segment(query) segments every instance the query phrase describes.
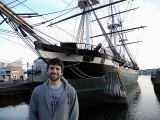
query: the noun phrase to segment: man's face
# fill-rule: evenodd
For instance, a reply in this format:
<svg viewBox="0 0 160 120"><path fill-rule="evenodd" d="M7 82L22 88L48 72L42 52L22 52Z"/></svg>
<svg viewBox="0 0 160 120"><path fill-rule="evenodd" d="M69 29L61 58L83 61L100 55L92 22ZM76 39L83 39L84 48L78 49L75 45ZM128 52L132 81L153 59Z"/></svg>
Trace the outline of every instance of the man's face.
<svg viewBox="0 0 160 120"><path fill-rule="evenodd" d="M50 78L50 80L55 81L60 80L60 78L63 73L62 74L61 67L58 65L49 65L48 72L48 74Z"/></svg>

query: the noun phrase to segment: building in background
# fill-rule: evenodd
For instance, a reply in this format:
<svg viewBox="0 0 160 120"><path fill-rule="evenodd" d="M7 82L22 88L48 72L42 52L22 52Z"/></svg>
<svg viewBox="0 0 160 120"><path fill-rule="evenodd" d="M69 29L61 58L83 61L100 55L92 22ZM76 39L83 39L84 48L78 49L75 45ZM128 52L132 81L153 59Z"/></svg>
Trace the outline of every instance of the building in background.
<svg viewBox="0 0 160 120"><path fill-rule="evenodd" d="M24 75L24 72L27 70L23 69L23 59L20 59L16 61L11 63L4 62L0 62L0 80L3 81L8 81L13 80L15 79L20 80L20 78L26 79L26 75Z"/></svg>

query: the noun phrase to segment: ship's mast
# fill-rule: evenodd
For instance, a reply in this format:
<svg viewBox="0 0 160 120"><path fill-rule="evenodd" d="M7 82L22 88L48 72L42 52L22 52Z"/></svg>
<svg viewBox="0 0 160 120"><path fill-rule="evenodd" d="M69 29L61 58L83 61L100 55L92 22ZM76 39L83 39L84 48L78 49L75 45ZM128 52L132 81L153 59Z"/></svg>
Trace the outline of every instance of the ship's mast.
<svg viewBox="0 0 160 120"><path fill-rule="evenodd" d="M87 49L89 49L90 39L89 41L90 37L89 25L90 19L90 13L86 13L86 39ZM86 8L85 6L85 11L88 11L89 9L89 4L87 4Z"/></svg>
<svg viewBox="0 0 160 120"><path fill-rule="evenodd" d="M112 20L112 22L113 28L112 26L111 32L115 32L115 27L116 27L114 23L115 23L113 13L113 6L111 4L110 8L111 6L111 12L112 18L111 16ZM115 34L113 34L114 46L117 51L117 48L116 45L117 47L116 42L116 38ZM110 0L110 4L112 1Z"/></svg>
<svg viewBox="0 0 160 120"><path fill-rule="evenodd" d="M99 3L99 0L79 0L78 3L79 8L85 11L86 11L90 10L91 4L92 6ZM86 48L89 49L90 49L90 32L89 27L90 29L90 12L87 12L85 15L85 17L86 21L85 19L86 25L85 23L86 27L86 32L85 30L86 36L86 44L87 44Z"/></svg>
<svg viewBox="0 0 160 120"><path fill-rule="evenodd" d="M113 43L116 50L117 50L117 41L115 32L116 32L117 27L121 27L121 24L117 23L115 23L115 21L114 16L115 18L113 11L113 5L110 6L111 18L111 23L112 24L108 25L108 29L109 29L111 33L110 38L112 39L113 37ZM112 3L113 1L114 0L109 0L109 3Z"/></svg>

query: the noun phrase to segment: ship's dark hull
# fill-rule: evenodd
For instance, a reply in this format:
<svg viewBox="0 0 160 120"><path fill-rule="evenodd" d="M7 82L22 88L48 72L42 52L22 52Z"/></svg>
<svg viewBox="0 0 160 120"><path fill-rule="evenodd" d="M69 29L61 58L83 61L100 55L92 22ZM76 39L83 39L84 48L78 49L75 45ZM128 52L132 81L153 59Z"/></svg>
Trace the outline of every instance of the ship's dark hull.
<svg viewBox="0 0 160 120"><path fill-rule="evenodd" d="M100 91L105 89L105 82L106 82L104 77L102 77L96 78L98 77L95 77L91 78L81 78L77 79L79 78L75 79L67 79L72 86L74 86L74 88L75 88L77 92L86 92L97 91L101 90ZM138 78L138 71L136 71L133 75L133 71L132 70L128 70L128 74L127 72L120 76L124 85L126 86L136 83ZM121 71L121 69L118 70Z"/></svg>
<svg viewBox="0 0 160 120"><path fill-rule="evenodd" d="M81 62L82 63L74 62L69 62L64 61L65 68L64 70L64 74L63 74L66 79L72 79L87 78L101 77L108 73L108 71L110 71L113 66L109 65L99 64L95 63Z"/></svg>
<svg viewBox="0 0 160 120"><path fill-rule="evenodd" d="M115 103L122 103L122 104L126 103L126 99L128 98L128 94L124 97L113 96L108 98L105 94L105 91L106 83L105 79L101 78L82 78L80 79L67 79L70 84L74 87L78 95L78 98L81 106L86 105L91 105L96 104L96 105L104 102ZM121 76L121 77L124 84L125 88L130 88L130 87L134 86L137 82L138 76L138 74L128 74ZM127 90L126 92L129 93L129 92L128 89ZM130 94L130 97L132 97ZM113 87L115 86L110 86Z"/></svg>

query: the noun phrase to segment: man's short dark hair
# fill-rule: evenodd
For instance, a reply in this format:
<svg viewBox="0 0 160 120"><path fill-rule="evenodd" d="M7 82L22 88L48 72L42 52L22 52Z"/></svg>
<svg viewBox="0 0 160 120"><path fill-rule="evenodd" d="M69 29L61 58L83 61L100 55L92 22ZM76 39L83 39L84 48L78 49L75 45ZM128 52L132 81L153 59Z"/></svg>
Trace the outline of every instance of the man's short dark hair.
<svg viewBox="0 0 160 120"><path fill-rule="evenodd" d="M64 65L62 61L58 58L53 58L51 59L50 59L47 65L47 72L49 68L49 65L59 65L61 68L62 73L64 70Z"/></svg>

